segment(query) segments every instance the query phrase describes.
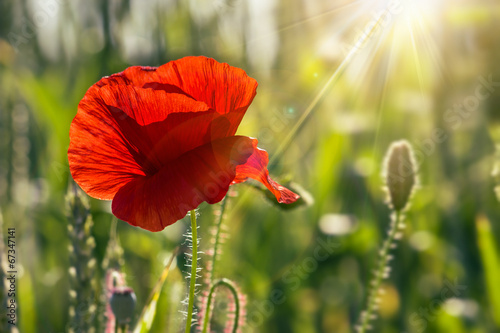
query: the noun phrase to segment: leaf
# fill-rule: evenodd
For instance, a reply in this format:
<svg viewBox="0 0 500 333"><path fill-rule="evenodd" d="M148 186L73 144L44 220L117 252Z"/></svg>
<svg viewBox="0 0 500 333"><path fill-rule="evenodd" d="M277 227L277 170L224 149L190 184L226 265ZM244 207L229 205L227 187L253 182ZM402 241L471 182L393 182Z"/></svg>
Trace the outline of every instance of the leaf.
<svg viewBox="0 0 500 333"><path fill-rule="evenodd" d="M153 289L151 294L144 308L133 332L136 333L146 333L150 331L153 322L155 317L156 312L156 308L159 297L165 281L167 277L172 263L178 252L178 248L176 248L172 254L167 264L164 269L160 278Z"/></svg>

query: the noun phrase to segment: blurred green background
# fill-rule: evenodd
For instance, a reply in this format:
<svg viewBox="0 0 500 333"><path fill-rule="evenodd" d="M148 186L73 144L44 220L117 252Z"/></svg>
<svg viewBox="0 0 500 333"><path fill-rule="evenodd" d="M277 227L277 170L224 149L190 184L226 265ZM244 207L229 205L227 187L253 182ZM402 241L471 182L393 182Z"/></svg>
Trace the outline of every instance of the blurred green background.
<svg viewBox="0 0 500 333"><path fill-rule="evenodd" d="M124 1L1 0L0 8L0 197L4 234L9 227L16 227L18 325L20 332L65 332L68 324L69 286L69 240L63 200L70 180L67 158L69 125L86 90L102 77L134 65L156 66L188 55L204 55L246 70L259 84L257 95L240 127L239 134L255 136L274 159L270 170L276 179L295 181L314 197L312 206L285 212L274 207L255 189L243 184L232 187L238 195L230 199L223 250L216 276L233 279L247 296L248 325L242 332L352 332L365 300L366 288L390 219L380 174L383 157L391 141L405 138L413 144L420 167L420 185L407 216L407 227L394 256L392 274L386 282L378 319L374 323L374 332L500 332L500 208L495 193L495 144L500 142L500 2L492 0L467 1L435 0L410 1L286 0L146 0ZM138 315L173 249L184 242L187 218L155 234L118 222L118 236L124 249L124 267L129 285L136 291ZM186 284L179 270L185 271L180 259L167 280L151 332L175 332L182 327L180 311ZM91 199L97 259L100 266L109 239L111 220L110 203ZM214 207L200 205L201 247L208 250ZM315 249L324 242L337 245L323 261L314 257ZM95 279L103 279L99 269ZM455 292L446 292L454 284Z"/></svg>

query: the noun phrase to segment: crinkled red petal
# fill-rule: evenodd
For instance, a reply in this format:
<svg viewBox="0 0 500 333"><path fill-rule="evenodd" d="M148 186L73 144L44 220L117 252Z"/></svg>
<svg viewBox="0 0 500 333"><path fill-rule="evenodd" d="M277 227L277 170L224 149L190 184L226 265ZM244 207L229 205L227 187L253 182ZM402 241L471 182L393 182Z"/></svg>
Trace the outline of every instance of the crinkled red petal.
<svg viewBox="0 0 500 333"><path fill-rule="evenodd" d="M125 71L104 78L95 86L114 85L132 85L138 87L165 91L171 93L184 94L198 101L204 102L212 109L225 116L229 123L228 136L234 135L246 111L256 94L257 82L246 74L243 70L224 63L220 63L211 58L200 56L196 57L192 56L169 62L157 68L137 66L129 67Z"/></svg>
<svg viewBox="0 0 500 333"><path fill-rule="evenodd" d="M228 129L230 125L226 118L207 106L204 102L196 101L184 94L168 93L162 90L147 89L130 86L104 86L98 90L107 107L114 111L116 115L120 114L119 120L127 129L126 135L131 138L158 169L165 163L174 159L186 152L211 141L228 136Z"/></svg>
<svg viewBox="0 0 500 333"><path fill-rule="evenodd" d="M205 103L196 101L182 94L172 93L128 86L104 86L90 90L80 102L78 112L72 123L70 131L70 144L68 155L70 169L74 179L89 195L101 199L112 199L119 188L136 177L155 174L164 164L197 147L227 135L228 129L227 120L214 110L209 109Z"/></svg>
<svg viewBox="0 0 500 333"><path fill-rule="evenodd" d="M225 195L236 174L236 165L244 164L253 153L253 140L247 137L235 136L213 141L186 153L163 167L159 172L152 176L139 177L131 181L120 189L115 196L112 203L113 214L132 225L152 231L158 231L184 217L188 211L196 208L200 203L205 201L212 204L220 201Z"/></svg>

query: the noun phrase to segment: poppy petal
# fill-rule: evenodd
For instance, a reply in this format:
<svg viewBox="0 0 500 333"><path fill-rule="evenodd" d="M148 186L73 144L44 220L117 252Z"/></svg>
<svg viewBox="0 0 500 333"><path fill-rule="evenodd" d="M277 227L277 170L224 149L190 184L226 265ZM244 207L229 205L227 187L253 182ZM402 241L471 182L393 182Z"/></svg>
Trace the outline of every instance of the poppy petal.
<svg viewBox="0 0 500 333"><path fill-rule="evenodd" d="M215 111L211 109L203 102L196 101L186 95L175 93L168 93L162 90L143 89L131 86L103 86L99 91L100 96L107 107L112 110L119 122L126 131L127 135L141 151L145 153L157 170L161 168L163 164L176 158L186 152L216 139L226 137L229 126L228 120Z"/></svg>
<svg viewBox="0 0 500 333"><path fill-rule="evenodd" d="M154 90L161 90L171 93L183 94L196 100L205 102L208 106L226 117L230 125L227 136L234 135L246 111L256 94L257 82L246 74L244 70L229 65L225 63L220 63L211 58L200 56L192 56L169 62L157 68L137 66L129 67L124 71L102 79L98 82L96 86L113 85L131 85L142 88L150 88Z"/></svg>
<svg viewBox="0 0 500 333"><path fill-rule="evenodd" d="M97 89L89 90L80 103L70 129L70 145L68 151L70 170L76 182L91 196L100 199L112 199L120 187L136 177L154 173L162 166L163 160L176 157L182 153L204 143L217 136L215 129L211 126L213 118L219 116L215 111L209 110L205 103L195 101L183 95L126 86L115 87L105 86ZM171 137L177 135L176 143L183 142L174 149L168 149L162 152L158 150L165 137ZM187 130L187 125L193 125L195 119L206 127ZM173 111L186 111L181 118L178 113L169 115Z"/></svg>
<svg viewBox="0 0 500 333"><path fill-rule="evenodd" d="M239 165L236 168L236 176L233 182L234 184L243 182L250 178L257 180L267 187L275 196L279 203L289 204L295 202L300 196L279 184L270 178L267 168L269 161L268 153L264 150L257 147L258 140L254 139L252 140L253 148L253 153L247 160L245 164Z"/></svg>
<svg viewBox="0 0 500 333"><path fill-rule="evenodd" d="M137 177L146 175L139 162L140 154L130 146L127 139L123 135L118 125L110 116L98 109L94 111L86 110L86 105L81 103L78 112L73 121L70 128L70 142L68 152L68 158L70 171L74 180L86 193L95 198L106 200L112 199L120 187Z"/></svg>
<svg viewBox="0 0 500 333"><path fill-rule="evenodd" d="M162 90L145 89L132 86L107 86L100 87L98 91L99 96L106 105L115 107L124 112L126 116L130 117L142 126L148 125L155 122L163 121L169 114L188 112L206 111L210 108L204 102L195 100L183 94L173 93L168 93Z"/></svg>
<svg viewBox="0 0 500 333"><path fill-rule="evenodd" d="M187 94L200 101L204 101L207 105L222 114L227 114L241 110L246 111L256 94L257 82L246 74L244 70L229 65L225 63L220 63L211 58L203 57L186 57L175 61L170 62L158 68L158 74L162 79L162 83L166 83L180 88Z"/></svg>
<svg viewBox="0 0 500 333"><path fill-rule="evenodd" d="M68 152L71 172L75 180L89 195L101 199L111 199L121 186L136 177L157 172L166 162L174 159L186 152L213 140L226 136L228 125L223 123L228 121L213 110L209 110L205 103L195 101L183 95L127 86L104 86L89 90L80 103L78 112L71 126L70 135L70 146Z"/></svg>
<svg viewBox="0 0 500 333"><path fill-rule="evenodd" d="M244 164L253 152L253 140L247 137L239 136L234 136L213 141L186 153L166 165L153 176L138 177L121 188L116 194L112 203L112 210L114 215L130 224L152 231L158 231L184 217L188 211L196 208L203 201L213 204L222 200L235 176L237 165Z"/></svg>

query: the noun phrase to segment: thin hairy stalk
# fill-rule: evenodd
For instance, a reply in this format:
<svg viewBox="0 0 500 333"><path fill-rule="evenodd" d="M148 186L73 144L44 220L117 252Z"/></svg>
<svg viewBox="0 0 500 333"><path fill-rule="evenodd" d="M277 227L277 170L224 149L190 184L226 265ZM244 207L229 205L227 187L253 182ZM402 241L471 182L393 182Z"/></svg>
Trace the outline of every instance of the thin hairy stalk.
<svg viewBox="0 0 500 333"><path fill-rule="evenodd" d="M214 279L216 261L217 261L218 250L220 242L221 231L221 227L223 219L224 213L228 199L227 196L222 200L220 211L220 215L217 222L216 227L216 231L214 241L214 245L212 259L212 264L209 277L210 277L210 283L211 285Z"/></svg>
<svg viewBox="0 0 500 333"><path fill-rule="evenodd" d="M96 311L97 315L97 332L113 333L115 330L115 318L109 305L109 301L113 287L125 285L125 274L121 271L124 264L123 253L123 249L120 244L117 234L117 227L118 221L116 217L113 217L111 221L110 234L106 250L102 263L102 269L105 273L105 277L101 287L102 292L100 294Z"/></svg>
<svg viewBox="0 0 500 333"><path fill-rule="evenodd" d="M231 281L225 278L218 280L212 284L208 297L207 308L205 314L204 322L203 327L203 333L206 333L209 325L210 312L211 308L211 303L213 299L213 295L217 287L222 286L227 288L232 294L235 304L235 314L233 328L232 332L235 333L237 332L239 320L240 310L240 305L239 300L238 293L235 287Z"/></svg>
<svg viewBox="0 0 500 333"><path fill-rule="evenodd" d="M396 211L392 220L390 229L388 233L388 236L384 242L383 246L379 253L379 259L374 278L371 283L372 289L369 294L365 311L361 312L360 321L360 325L358 331L360 333L366 332L369 328L369 324L377 305L379 291L381 284L384 279L389 277L390 271L389 262L391 258L390 251L393 247L393 243L397 236L399 227L402 220L402 214L400 211Z"/></svg>
<svg viewBox="0 0 500 333"><path fill-rule="evenodd" d="M185 333L189 333L191 329L193 313L196 283L197 270L198 250L197 225L196 213L193 209L190 213L191 220L192 246L191 271L190 281L189 298L187 314L187 319L186 324Z"/></svg>

